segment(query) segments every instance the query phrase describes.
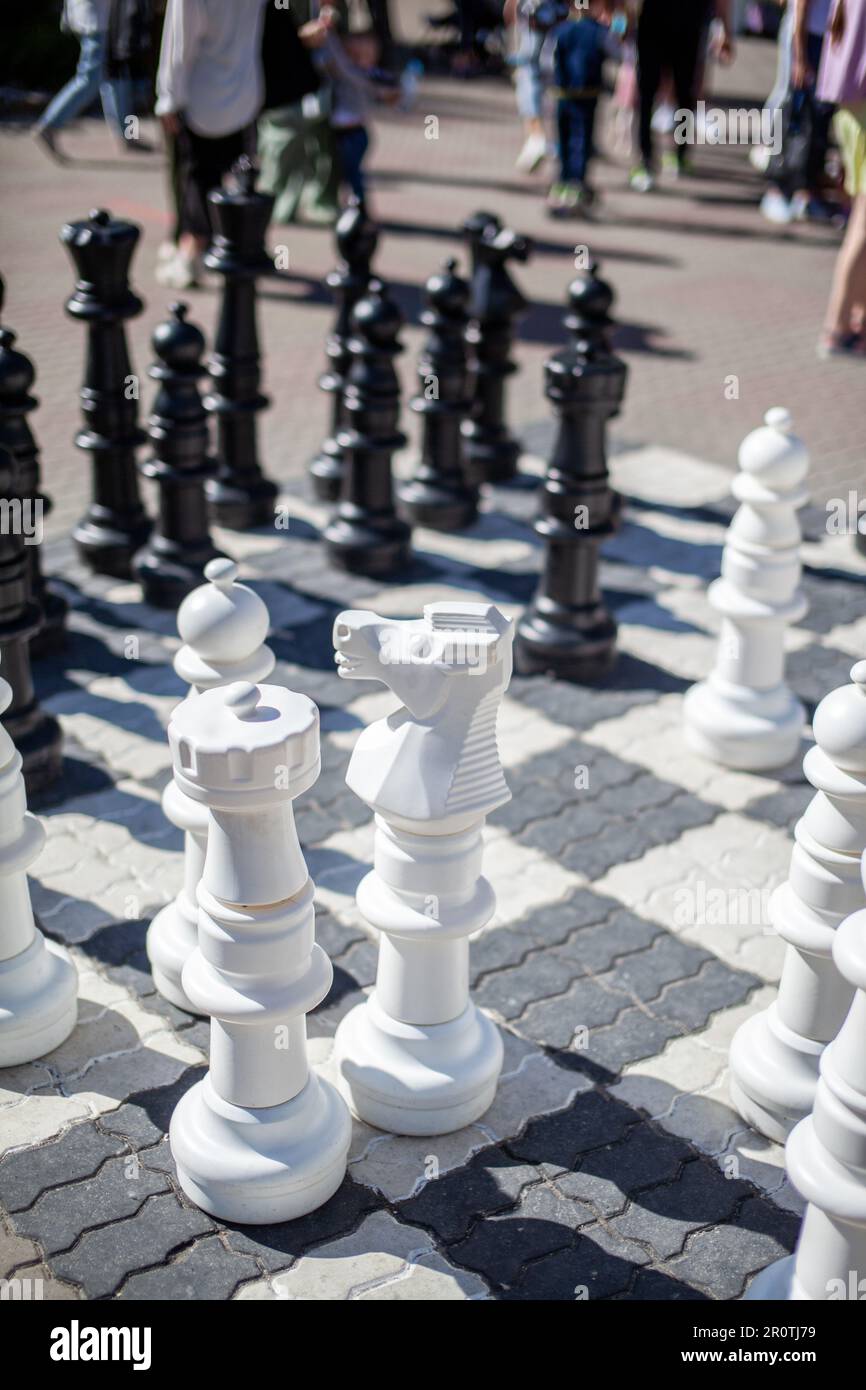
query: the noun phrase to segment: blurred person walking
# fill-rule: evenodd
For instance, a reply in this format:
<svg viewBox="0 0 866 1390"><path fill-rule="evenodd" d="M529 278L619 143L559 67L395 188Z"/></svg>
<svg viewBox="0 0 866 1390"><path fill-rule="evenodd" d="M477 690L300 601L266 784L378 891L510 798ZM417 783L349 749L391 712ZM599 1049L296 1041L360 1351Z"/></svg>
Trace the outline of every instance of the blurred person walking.
<svg viewBox="0 0 866 1390"><path fill-rule="evenodd" d="M845 236L837 257L824 326L817 347L820 358L841 357L866 358L866 211L866 0L835 0L823 49L816 90L818 100L834 103L838 108L832 122L845 169L845 187L852 200ZM795 79L798 58L795 54Z"/></svg>
<svg viewBox="0 0 866 1390"><path fill-rule="evenodd" d="M109 23L111 18L112 0L64 0L61 28L75 35L80 45L80 53L75 75L52 100L40 118L33 132L34 137L46 152L59 163L68 163L68 158L58 145L57 134L85 110L100 96L104 117L123 149L146 150L148 146L127 137L132 103L131 85L126 77L116 72L110 75L107 69Z"/></svg>

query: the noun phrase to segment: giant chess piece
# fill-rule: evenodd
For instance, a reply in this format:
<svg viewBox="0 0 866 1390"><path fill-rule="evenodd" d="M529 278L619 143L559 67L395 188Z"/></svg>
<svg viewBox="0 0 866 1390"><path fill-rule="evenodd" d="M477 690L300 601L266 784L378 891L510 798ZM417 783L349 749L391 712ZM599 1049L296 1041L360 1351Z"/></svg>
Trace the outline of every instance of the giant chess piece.
<svg viewBox="0 0 866 1390"><path fill-rule="evenodd" d="M551 672L562 679L588 683L607 674L616 656L616 623L606 607L599 583L599 548L619 525L620 499L610 486L606 442L607 422L621 410L628 368L610 349L612 289L599 277L594 263L569 285L570 310L564 321L573 339L569 347L553 354L545 366L545 391L559 420L558 432L542 489L540 513L534 527L542 543L542 574L533 602L517 625L516 664L522 673Z"/></svg>
<svg viewBox="0 0 866 1390"><path fill-rule="evenodd" d="M195 1203L224 1220L258 1224L289 1220L314 1210L335 1192L345 1173L350 1133L349 1114L335 1089L309 1072L305 1015L327 995L333 974L329 959L314 940L314 893L296 833L291 802L313 784L320 770L318 710L310 699L279 686L240 683L206 692L176 709L168 729L179 789L210 810L204 873L198 888L198 945L183 970L183 986L195 1010L211 1015L210 1071L180 1101L171 1120L170 1141L180 1184Z"/></svg>
<svg viewBox="0 0 866 1390"><path fill-rule="evenodd" d="M11 453L18 469L18 485L25 513L23 517L28 536L36 539L37 543L27 545L26 551L29 591L43 615L40 629L31 640L31 655L38 656L61 645L65 638L68 607L66 600L45 581L40 564L41 534L44 519L51 511L52 503L41 488L39 449L27 418L40 402L30 393L36 376L31 360L16 347L16 334L5 328L0 331L0 445ZM0 312L3 305L3 287L0 279Z"/></svg>
<svg viewBox="0 0 866 1390"><path fill-rule="evenodd" d="M357 902L362 915L381 932L377 978L373 994L344 1018L336 1031L335 1052L341 1090L358 1116L375 1126L398 1134L429 1135L451 1132L478 1119L493 1101L504 1052L498 1030L469 998L469 936L490 921L496 907L493 889L481 872L485 816L511 798L497 753L496 714L511 674L512 626L493 605L438 602L426 605L422 620L393 622L359 610L339 614L333 635L339 674L348 679L375 679L386 685L405 706L361 733L350 762L346 783L375 814L374 867L358 887Z"/></svg>
<svg viewBox="0 0 866 1390"><path fill-rule="evenodd" d="M863 1300L866 1295L866 909L860 909L844 921L834 934L833 955L839 973L856 993L843 1025L822 1056L813 1112L792 1131L786 1147L786 1165L790 1181L808 1202L795 1254L768 1267L754 1280L746 1295L749 1300Z"/></svg>
<svg viewBox="0 0 866 1390"><path fill-rule="evenodd" d="M789 412L778 407L765 414L765 425L748 435L739 449L739 469L731 489L740 504L727 533L720 577L709 588L708 599L722 620L716 665L709 677L688 691L683 705L687 742L703 756L731 769L762 770L783 766L796 756L805 720L803 708L784 681L784 647L786 626L802 618L808 605L800 586L800 528L796 512L809 499L805 483L810 462L803 442L793 434Z"/></svg>
<svg viewBox="0 0 866 1390"><path fill-rule="evenodd" d="M208 582L188 595L178 609L177 624L183 644L174 657L174 670L190 687L186 700L192 703L203 691L245 680L256 684L268 678L275 665L274 654L265 642L269 626L269 614L263 600L247 586L237 582L238 566L226 557L210 561L204 573ZM157 990L176 1006L189 1012L196 1011L183 990L182 971L197 942L198 907L196 895L205 862L208 818L206 806L186 795L174 778L166 786L161 803L167 819L184 833L184 882L176 897L153 918L147 934L147 950Z"/></svg>
<svg viewBox="0 0 866 1390"><path fill-rule="evenodd" d="M859 862L866 846L866 660L853 666L850 683L831 692L818 705L813 720L815 743L804 757L804 774L817 792L797 825L788 881L775 890L770 900L771 923L788 944L777 999L769 1008L742 1023L731 1043L731 1096L746 1121L774 1140L783 1142L795 1124L809 1114L814 1100L822 1051L840 1028L851 1001L851 987L833 963L833 943L840 923L863 904Z"/></svg>
<svg viewBox="0 0 866 1390"><path fill-rule="evenodd" d="M58 1047L74 1029L77 1012L77 973L63 947L45 938L35 925L25 871L38 856L46 839L42 823L27 810L21 758L5 729L0 726L0 1068L31 1062ZM13 695L9 685L0 677L0 713L7 708Z"/></svg>
<svg viewBox="0 0 866 1390"><path fill-rule="evenodd" d="M273 269L263 243L274 199L255 190L255 168L245 155L235 165L223 186L207 195L216 234L203 259L207 267L223 277L224 286L214 348L208 367L213 387L204 404L216 419L218 476L208 484L207 491L216 520L222 525L240 530L272 523L278 487L263 474L258 455L256 415L270 404L260 389L260 362L256 310L256 277Z"/></svg>
<svg viewBox="0 0 866 1390"><path fill-rule="evenodd" d="M0 661L11 691L3 723L22 759L24 780L30 796L52 784L60 775L62 768L62 735L58 720L42 711L35 693L30 662L30 643L39 630L42 622L41 610L30 592L26 540L19 526L0 527ZM0 497L11 516L21 506L17 466L11 452L0 447Z"/></svg>
<svg viewBox="0 0 866 1390"><path fill-rule="evenodd" d="M473 354L474 398L471 417L463 426L469 480L475 484L507 482L516 475L520 446L509 430L506 420L506 381L517 369L510 356L514 338L516 320L526 306L526 300L510 276L508 265L510 260L528 261L532 248L529 239L501 226L497 217L479 212L465 222L463 230L468 242L473 266L470 307L471 322L466 336Z"/></svg>
<svg viewBox="0 0 866 1390"><path fill-rule="evenodd" d="M170 307L170 317L156 328L151 341L157 359L147 373L159 385L146 426L153 449L152 457L138 464L141 475L156 482L159 492L159 518L147 546L135 556L133 567L147 602L160 607L176 608L183 598L201 583L207 563L222 556L210 539L205 483L216 474L216 465L209 456L207 417L197 385L206 371L201 362L205 340L199 328L186 320L187 306L178 302Z"/></svg>
<svg viewBox="0 0 866 1390"><path fill-rule="evenodd" d="M468 317L469 284L455 274L456 260L450 259L427 282L425 289L427 304L420 321L430 330L418 361L419 393L409 404L422 418L421 462L414 476L397 489L402 510L414 523L449 532L471 526L478 512L478 488L468 482L461 427L471 408L465 340Z"/></svg>
<svg viewBox="0 0 866 1390"><path fill-rule="evenodd" d="M326 343L327 368L318 381L319 388L329 396L331 404L331 431L309 469L315 495L323 500L334 502L339 496L344 466L343 453L337 438L346 423L343 407L346 378L351 361L348 347L353 309L367 291L371 277L371 262L378 240L378 229L360 202L354 197L338 218L335 231L340 264L326 276L326 284L331 291L337 310L335 323Z"/></svg>
<svg viewBox="0 0 866 1390"><path fill-rule="evenodd" d="M340 497L334 516L322 533L329 558L339 567L359 574L387 575L406 566L410 556L410 528L394 511L392 456L406 441L399 429L400 387L393 361L402 350L397 338L404 319L397 305L387 295L381 282L374 279L354 310L349 350L351 361L344 398L346 426L337 437L344 456L344 472Z"/></svg>
<svg viewBox="0 0 866 1390"><path fill-rule="evenodd" d="M142 300L129 288L129 268L141 231L136 225L113 219L107 211L92 211L87 220L65 225L60 236L73 261L78 275L75 290L64 306L69 315L87 326L88 338L85 372L80 394L83 425L74 443L92 457L92 501L72 536L85 563L97 573L128 579L133 557L146 541L151 528L140 499L135 452L145 438L138 424L137 381L131 369L124 324L142 311Z"/></svg>

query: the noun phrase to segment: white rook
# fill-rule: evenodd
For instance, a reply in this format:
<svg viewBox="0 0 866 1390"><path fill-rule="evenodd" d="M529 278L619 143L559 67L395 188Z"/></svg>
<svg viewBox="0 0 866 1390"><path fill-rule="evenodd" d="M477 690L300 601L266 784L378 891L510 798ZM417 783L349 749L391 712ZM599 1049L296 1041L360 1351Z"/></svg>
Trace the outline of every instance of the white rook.
<svg viewBox="0 0 866 1390"><path fill-rule="evenodd" d="M740 471L734 479L731 491L740 504L729 528L724 546L721 577L709 587L709 601L722 620L715 667L709 677L688 691L683 705L687 742L702 755L731 769L760 770L783 766L797 754L805 718L803 708L784 681L785 629L805 615L807 604L799 585L801 532L796 512L809 499L805 483L810 462L803 442L792 433L789 412L777 407L766 414L764 426L747 435L738 452Z"/></svg>
<svg viewBox="0 0 866 1390"><path fill-rule="evenodd" d="M45 938L35 924L25 871L39 855L46 836L41 822L27 808L21 757L5 729L0 725L0 1066L7 1067L33 1061L58 1047L72 1031L77 1017L77 974L64 948ZM0 713L9 706L12 694L9 684L0 678Z"/></svg>
<svg viewBox="0 0 866 1390"><path fill-rule="evenodd" d="M344 1177L350 1133L349 1113L335 1089L309 1071L306 1046L306 1014L326 996L333 976L330 961L314 940L314 893L297 837L291 803L315 782L320 770L318 710L310 699L280 687L242 683L205 692L176 709L168 727L176 780L183 793L209 809L205 864L198 890L198 944L183 969L183 988L195 1011L211 1015L211 1070L178 1103L171 1122L170 1140L182 1189L200 1206L223 1219L245 1223L268 1223L294 1218L315 1209L335 1191Z"/></svg>
<svg viewBox="0 0 866 1390"><path fill-rule="evenodd" d="M740 1113L755 1129L782 1143L794 1125L810 1113L814 1101L821 1055L827 1043L836 1036L851 1002L852 986L834 964L833 945L838 926L863 904L860 863L866 844L866 661L852 667L850 683L831 692L819 703L812 722L816 742L804 758L804 774L817 791L796 827L788 880L776 889L770 900L771 922L787 946L777 998L769 1008L749 1018L735 1033L730 1051L731 1095Z"/></svg>
<svg viewBox="0 0 866 1390"><path fill-rule="evenodd" d="M835 934L833 953L838 970L856 993L840 1032L823 1053L813 1112L792 1131L786 1147L786 1164L791 1181L808 1202L795 1254L770 1266L753 1281L747 1299L861 1301L866 1297L866 908L848 917Z"/></svg>
<svg viewBox="0 0 866 1390"><path fill-rule="evenodd" d="M394 693L402 706L361 733L349 764L347 783L375 814L374 867L358 887L357 902L362 915L381 932L376 986L367 1001L353 1009L337 1028L335 1051L341 1089L356 1114L376 1127L411 1136L451 1132L479 1118L493 1101L504 1054L498 1030L469 998L469 936L488 923L496 907L493 889L481 872L485 816L510 798L497 751L496 716L512 670L512 625L493 605L440 602L426 605L422 620L392 622L365 611L344 611L335 622L336 661L342 678L380 680Z"/></svg>
<svg viewBox="0 0 866 1390"><path fill-rule="evenodd" d="M249 587L237 582L238 566L226 557L211 560L204 570L208 582L189 594L178 608L177 625L183 644L174 658L174 670L190 687L186 700L195 700L203 691L243 680L257 683L268 678L274 668L275 656L265 642L270 620L265 604ZM194 1011L182 987L182 969L196 945L198 912L196 894L204 863L208 817L206 807L188 798L173 779L165 789L162 802L166 818L184 833L184 881L176 897L154 917L147 934L147 951L155 984L161 994L182 1010Z"/></svg>

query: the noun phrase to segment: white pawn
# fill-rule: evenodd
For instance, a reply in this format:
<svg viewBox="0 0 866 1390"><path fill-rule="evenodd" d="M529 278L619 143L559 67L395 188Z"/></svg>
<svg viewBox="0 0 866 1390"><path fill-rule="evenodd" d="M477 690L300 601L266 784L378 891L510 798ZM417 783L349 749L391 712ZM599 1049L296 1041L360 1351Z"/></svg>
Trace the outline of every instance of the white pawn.
<svg viewBox="0 0 866 1390"><path fill-rule="evenodd" d="M496 716L512 670L512 626L493 605L437 602L426 606L422 620L393 622L359 610L340 614L333 630L340 676L382 681L405 706L365 730L357 740L346 783L375 813L374 867L358 887L359 911L381 932L376 986L370 997L342 1019L334 1046L340 1087L354 1112L368 1123L402 1135L432 1135L451 1132L478 1119L493 1102L504 1051L499 1031L469 998L469 936L490 921L496 907L493 889L482 873L482 833L487 814L510 799L497 751Z"/></svg>
<svg viewBox="0 0 866 1390"><path fill-rule="evenodd" d="M784 644L786 627L802 618L808 606L799 585L801 532L796 512L809 499L805 483L810 462L803 442L792 433L789 412L778 407L766 413L764 426L747 435L737 455L741 471L734 478L731 491L740 504L728 530L723 553L721 577L709 587L709 603L722 617L716 663L710 677L688 690L683 706L687 741L700 754L731 769L760 770L786 765L798 751L805 718L802 706L784 682Z"/></svg>
<svg viewBox="0 0 866 1390"><path fill-rule="evenodd" d="M27 867L37 858L46 840L43 825L27 808L21 757L4 727L0 726L0 1066L9 1067L32 1061L56 1049L74 1029L77 1015L77 972L63 947L45 938L35 925L26 874ZM8 683L0 677L0 713L9 706L13 694Z"/></svg>
<svg viewBox="0 0 866 1390"><path fill-rule="evenodd" d="M777 998L768 1009L752 1016L736 1031L730 1053L732 1099L747 1122L770 1138L783 1142L794 1125L810 1113L814 1099L822 1050L839 1030L851 1001L851 986L834 965L833 944L838 926L864 902L859 862L866 846L866 661L852 667L850 683L831 692L818 704L812 724L816 742L804 759L804 774L817 791L795 829L795 841L788 878L771 896L770 914L773 927L788 944Z"/></svg>
<svg viewBox="0 0 866 1390"><path fill-rule="evenodd" d="M351 1125L348 1112L335 1088L309 1072L305 1015L328 994L333 972L329 960L314 939L314 891L298 841L291 802L314 783L320 771L318 710L310 699L278 686L241 683L211 690L177 707L168 727L177 784L186 795L209 809L206 859L198 891L198 944L183 969L183 986L194 1010L211 1016L210 1071L180 1101L171 1120L170 1140L181 1187L196 1204L224 1220L259 1224L293 1219L315 1209L336 1191L345 1173Z"/></svg>
<svg viewBox="0 0 866 1390"><path fill-rule="evenodd" d="M835 934L833 954L839 972L856 991L851 1008L838 1035L823 1052L813 1112L792 1131L786 1147L786 1166L792 1183L808 1202L795 1254L768 1267L753 1281L746 1298L758 1300L863 1300L866 1296L866 908L848 917Z"/></svg>
<svg viewBox="0 0 866 1390"><path fill-rule="evenodd" d="M245 680L257 683L269 677L275 665L274 654L264 643L270 625L266 605L254 591L237 581L238 565L226 557L211 560L205 568L206 583L189 594L178 608L177 627L184 644L174 657L174 670L190 687L186 700L194 700L205 690ZM168 820L184 832L184 883L176 897L153 918L147 934L147 950L156 987L162 995L182 1010L194 1012L181 983L182 970L197 941L197 912L196 891L204 863L207 829L207 809L187 797L172 779L165 788L161 805Z"/></svg>

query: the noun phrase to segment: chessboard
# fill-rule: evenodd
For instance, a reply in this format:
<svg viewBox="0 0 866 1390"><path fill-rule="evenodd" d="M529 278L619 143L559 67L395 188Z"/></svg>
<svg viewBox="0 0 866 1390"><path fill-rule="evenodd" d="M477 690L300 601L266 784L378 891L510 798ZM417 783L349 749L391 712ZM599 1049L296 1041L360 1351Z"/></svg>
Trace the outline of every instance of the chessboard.
<svg viewBox="0 0 866 1390"><path fill-rule="evenodd" d="M145 607L135 586L89 575L65 542L45 546L44 569L59 578L72 606L67 647L37 667L42 704L64 723L64 779L31 803L47 825L48 843L33 869L32 900L44 932L68 945L80 975L79 1027L52 1055L0 1075L0 1275L40 1278L43 1297L106 1299L737 1299L755 1272L794 1247L802 1203L785 1178L782 1151L746 1128L727 1097L726 1050L738 1024L772 999L783 948L767 922L767 896L787 874L792 826L812 795L798 761L774 776L731 772L702 761L684 746L681 696L711 665L716 640L705 585L719 573L722 537L731 514L729 473L696 459L650 447L622 451L613 461L614 482L626 498L622 527L603 552L602 583L620 629L616 670L595 688L515 675L500 714L500 748L513 796L488 822L485 869L498 897L497 916L471 944L473 996L503 1029L506 1059L496 1101L479 1122L444 1138L399 1138L356 1123L346 1181L326 1205L298 1221L259 1227L226 1225L194 1207L178 1188L166 1133L173 1107L205 1067L208 1027L156 994L144 949L147 923L181 886L182 835L166 821L159 801L171 769L164 727L185 689L170 664L179 644L172 614ZM520 484L492 490L477 525L459 537L417 530L412 568L392 584L330 570L317 533L327 514L299 484L282 495L275 529L214 535L269 606L278 680L312 697L321 708L322 776L295 806L299 834L316 887L318 939L335 965L332 993L308 1019L312 1062L327 1074L335 1026L373 983L377 946L353 899L373 848L370 813L343 782L357 732L394 705L382 686L338 679L330 641L334 616L347 606L413 618L433 599L492 600L511 616L527 605L537 583L538 545L531 528L540 458L527 457ZM809 614L789 636L788 680L810 711L866 651L866 566L847 537L828 537L816 511L803 549Z"/></svg>

